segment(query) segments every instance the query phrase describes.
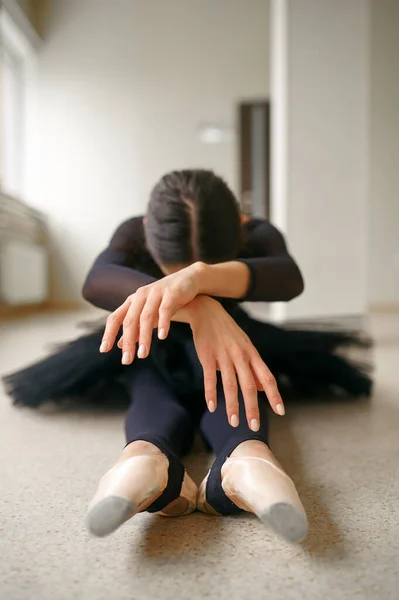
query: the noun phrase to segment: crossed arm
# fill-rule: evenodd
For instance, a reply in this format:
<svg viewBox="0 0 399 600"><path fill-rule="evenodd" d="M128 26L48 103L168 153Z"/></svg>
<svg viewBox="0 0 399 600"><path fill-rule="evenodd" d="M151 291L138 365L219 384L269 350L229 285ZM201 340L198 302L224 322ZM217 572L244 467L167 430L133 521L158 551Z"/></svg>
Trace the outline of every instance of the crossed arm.
<svg viewBox="0 0 399 600"><path fill-rule="evenodd" d="M302 293L304 286L302 276L297 265L289 253L283 237L279 231L268 222L260 222L253 231L251 236L255 257L243 259L239 262L225 263L218 265L211 265L201 279L201 285L204 289L203 293L217 297L227 297L251 301L262 301L266 302L289 301ZM142 287L155 282L157 278L141 272L135 268L135 258L144 242L142 231L142 219L138 217L129 220L120 225L113 235L107 248L96 259L85 281L82 292L85 299L92 304L105 310L113 311L123 304L127 297Z"/></svg>
<svg viewBox="0 0 399 600"><path fill-rule="evenodd" d="M246 335L212 296L254 301L287 301L300 294L303 288L303 281L299 269L289 254L282 236L270 223L259 222L252 236L254 257L215 265L197 263L166 277L154 278L134 269L135 257L140 246L141 224L138 219L131 219L117 229L108 248L96 259L83 288L83 296L92 304L112 312L108 319L100 351L107 352L114 346L119 329L123 325L123 336L118 345L122 351L122 363L129 364L133 361L138 343L138 359L149 355L153 329L158 327L158 336L162 339L167 337L171 321L182 321L190 324L198 357L203 367L206 401L211 412L216 406L216 371L221 371L225 391L228 416L231 423L237 423L238 409L237 399L238 382L243 393L249 427L256 430L259 425L257 390L265 391L273 410L279 414L284 414L283 403L274 378Z"/></svg>

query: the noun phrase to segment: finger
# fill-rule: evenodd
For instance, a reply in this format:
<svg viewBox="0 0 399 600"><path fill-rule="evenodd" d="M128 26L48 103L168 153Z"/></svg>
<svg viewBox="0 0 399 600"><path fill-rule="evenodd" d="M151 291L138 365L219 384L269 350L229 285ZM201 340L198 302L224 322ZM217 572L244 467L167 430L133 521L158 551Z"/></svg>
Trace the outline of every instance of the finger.
<svg viewBox="0 0 399 600"><path fill-rule="evenodd" d="M123 348L123 336L121 336L121 337L117 343L117 347L121 349Z"/></svg>
<svg viewBox="0 0 399 600"><path fill-rule="evenodd" d="M135 355L135 350L139 335L139 321L142 307L145 303L145 299L135 294L132 298L130 307L123 322L122 351L122 364L127 365L131 364L133 362Z"/></svg>
<svg viewBox="0 0 399 600"><path fill-rule="evenodd" d="M230 425L237 428L239 421L238 388L236 373L233 364L230 360L223 359L223 361L218 360L221 373L225 399L226 409L227 414Z"/></svg>
<svg viewBox="0 0 399 600"><path fill-rule="evenodd" d="M158 296L151 297L150 295L141 312L140 317L139 343L138 356L141 359L146 358L149 354L151 346L152 334L158 320L159 307L162 299L162 297Z"/></svg>
<svg viewBox="0 0 399 600"><path fill-rule="evenodd" d="M168 294L170 295L165 295L163 299L159 308L158 333L159 339L163 340L168 336L170 328L170 323L173 316L177 311L179 307L175 299L172 294Z"/></svg>
<svg viewBox="0 0 399 600"><path fill-rule="evenodd" d="M100 352L107 352L111 350L115 342L115 340L129 308L131 300L130 296L117 310L110 314L107 319L105 328L100 348Z"/></svg>
<svg viewBox="0 0 399 600"><path fill-rule="evenodd" d="M208 408L210 412L215 412L217 404L217 399L216 388L217 382L216 363L213 357L207 356L206 358L202 359L201 363L203 368L204 378L204 383L205 397Z"/></svg>
<svg viewBox="0 0 399 600"><path fill-rule="evenodd" d="M263 389L266 394L273 411L281 416L285 415L285 410L283 401L280 392L279 392L276 380L272 373L259 356L256 356L251 363L252 368Z"/></svg>
<svg viewBox="0 0 399 600"><path fill-rule="evenodd" d="M253 431L258 431L260 427L260 420L258 400L258 393L257 384L249 363L242 359L240 362L235 364L236 370L241 391L243 396L248 426Z"/></svg>
<svg viewBox="0 0 399 600"><path fill-rule="evenodd" d="M262 385L259 380L256 374L252 369L252 373L254 377L256 383L257 389L258 391L262 391L263 393L263 389Z"/></svg>

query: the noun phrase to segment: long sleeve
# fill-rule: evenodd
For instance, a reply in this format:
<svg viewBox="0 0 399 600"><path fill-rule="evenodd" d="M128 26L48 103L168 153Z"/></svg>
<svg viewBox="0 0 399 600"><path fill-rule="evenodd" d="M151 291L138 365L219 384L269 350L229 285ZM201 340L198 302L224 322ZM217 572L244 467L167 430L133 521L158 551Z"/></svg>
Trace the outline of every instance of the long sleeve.
<svg viewBox="0 0 399 600"><path fill-rule="evenodd" d="M140 287L150 284L159 278L142 272L138 267L143 260L143 255L147 262L151 261L145 252L142 218L133 218L120 225L113 235L108 247L98 256L89 272L82 290L83 297L94 306L110 311L114 311L132 294ZM152 261L152 271L159 271L153 261Z"/></svg>
<svg viewBox="0 0 399 600"><path fill-rule="evenodd" d="M304 286L302 275L296 263L289 253L283 235L272 225L266 221L252 221L248 232L250 256L237 259L248 266L251 276L249 289L243 301L262 301L266 302L289 301L302 293Z"/></svg>

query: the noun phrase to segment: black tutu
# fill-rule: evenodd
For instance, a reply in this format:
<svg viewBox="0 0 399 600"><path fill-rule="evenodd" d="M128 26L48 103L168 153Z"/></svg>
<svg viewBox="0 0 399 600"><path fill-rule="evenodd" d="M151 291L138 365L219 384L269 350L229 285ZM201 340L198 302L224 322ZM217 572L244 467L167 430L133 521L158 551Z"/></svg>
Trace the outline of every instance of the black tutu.
<svg viewBox="0 0 399 600"><path fill-rule="evenodd" d="M349 358L351 351L359 349L366 350L371 347L371 340L358 331L338 329L308 329L279 327L254 320L237 305L229 311L238 324L248 335L277 380L282 393L294 398L327 397L343 394L355 397L371 395L372 389L371 368L369 360L360 361ZM17 406L38 407L48 402L60 403L66 401L112 401L115 389L125 389L124 381L130 369L140 368L140 359L128 367L121 364L121 352L116 346L108 354L100 354L99 347L105 327L97 323L95 330L57 348L47 357L23 369L3 377L6 391ZM150 357L145 360L151 360L167 381L180 393L196 393L203 390L203 378L202 369L196 354L189 325L173 323L167 340L160 341L154 333Z"/></svg>

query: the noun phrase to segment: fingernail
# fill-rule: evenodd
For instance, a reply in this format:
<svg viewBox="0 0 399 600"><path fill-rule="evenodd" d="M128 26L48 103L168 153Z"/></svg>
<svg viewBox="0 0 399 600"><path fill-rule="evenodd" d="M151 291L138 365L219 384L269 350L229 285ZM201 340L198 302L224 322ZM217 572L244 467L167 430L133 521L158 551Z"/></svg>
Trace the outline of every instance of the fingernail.
<svg viewBox="0 0 399 600"><path fill-rule="evenodd" d="M160 340L164 340L166 337L166 332L164 328L163 328L159 330L158 337Z"/></svg>
<svg viewBox="0 0 399 600"><path fill-rule="evenodd" d="M215 404L213 401L210 401L208 405L208 408L211 413L213 413L215 410L216 409Z"/></svg>
<svg viewBox="0 0 399 600"><path fill-rule="evenodd" d="M250 423L250 427L252 431L256 432L258 431L260 426L259 423L258 419L252 419Z"/></svg>
<svg viewBox="0 0 399 600"><path fill-rule="evenodd" d="M144 345L143 344L139 346L138 352L137 354L138 358L142 358L141 359L145 357L146 349Z"/></svg>
<svg viewBox="0 0 399 600"><path fill-rule="evenodd" d="M131 360L130 353L128 352L124 352L122 358L122 364L126 365L129 364L130 364Z"/></svg>
<svg viewBox="0 0 399 600"><path fill-rule="evenodd" d="M282 416L285 415L285 409L283 405L283 404L280 403L276 405L276 410L278 414Z"/></svg>
<svg viewBox="0 0 399 600"><path fill-rule="evenodd" d="M232 427L237 427L239 423L239 421L237 415L233 414L235 415L232 415L230 423Z"/></svg>
<svg viewBox="0 0 399 600"><path fill-rule="evenodd" d="M108 343L107 341L103 341L100 346L100 350L98 350L102 353L106 352L108 349Z"/></svg>

